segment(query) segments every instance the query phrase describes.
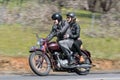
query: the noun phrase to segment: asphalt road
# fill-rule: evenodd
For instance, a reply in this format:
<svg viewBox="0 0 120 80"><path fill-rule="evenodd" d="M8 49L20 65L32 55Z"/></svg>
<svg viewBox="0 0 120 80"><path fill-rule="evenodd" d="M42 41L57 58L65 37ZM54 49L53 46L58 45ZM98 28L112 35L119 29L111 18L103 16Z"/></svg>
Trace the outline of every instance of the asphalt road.
<svg viewBox="0 0 120 80"><path fill-rule="evenodd" d="M54 73L50 74L47 76L38 76L34 74L24 74L20 75L10 74L1 74L0 76L0 80L120 80L120 72L114 73L97 73L93 72L95 73L91 73L87 75L78 75L74 73Z"/></svg>

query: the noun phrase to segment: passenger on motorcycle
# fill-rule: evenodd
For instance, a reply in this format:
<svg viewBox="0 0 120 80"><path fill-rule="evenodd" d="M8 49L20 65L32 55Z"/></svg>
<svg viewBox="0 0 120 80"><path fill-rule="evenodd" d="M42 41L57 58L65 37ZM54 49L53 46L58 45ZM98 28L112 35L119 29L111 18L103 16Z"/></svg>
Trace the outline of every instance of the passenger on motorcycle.
<svg viewBox="0 0 120 80"><path fill-rule="evenodd" d="M70 26L71 32L71 34L69 34L65 35L70 37L67 37L74 40L74 41L73 45L76 49L80 57L80 62L84 62L84 59L81 53L80 47L82 43L82 42L83 41L79 40L80 34L80 27L76 22L76 17L75 13L71 12L70 12L66 14L66 17L68 22Z"/></svg>

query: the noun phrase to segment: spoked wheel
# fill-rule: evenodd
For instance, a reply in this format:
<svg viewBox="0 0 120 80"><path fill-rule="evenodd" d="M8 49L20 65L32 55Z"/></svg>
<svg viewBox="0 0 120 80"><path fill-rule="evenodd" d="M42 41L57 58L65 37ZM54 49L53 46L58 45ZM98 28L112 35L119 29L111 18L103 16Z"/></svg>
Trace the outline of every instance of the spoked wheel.
<svg viewBox="0 0 120 80"><path fill-rule="evenodd" d="M34 73L35 73L40 76L44 76L48 75L51 69L51 66L49 58L44 54L41 53L43 52L38 51L36 52L34 52L30 54L29 59L29 63L30 67Z"/></svg>
<svg viewBox="0 0 120 80"><path fill-rule="evenodd" d="M87 75L89 72L91 68L75 68L75 72L79 75ZM86 61L82 64L86 64L90 65L91 63L91 62L87 56L82 52L80 53L82 53L85 60Z"/></svg>

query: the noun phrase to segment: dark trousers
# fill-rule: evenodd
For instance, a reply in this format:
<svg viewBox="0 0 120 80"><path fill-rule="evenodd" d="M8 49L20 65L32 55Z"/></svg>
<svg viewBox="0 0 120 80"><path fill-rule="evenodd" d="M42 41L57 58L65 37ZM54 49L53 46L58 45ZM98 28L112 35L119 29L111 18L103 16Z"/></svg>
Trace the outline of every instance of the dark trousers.
<svg viewBox="0 0 120 80"><path fill-rule="evenodd" d="M74 49L75 48L79 55L80 57L82 55L80 47L81 47L82 43L82 41L80 40L75 40L73 44Z"/></svg>

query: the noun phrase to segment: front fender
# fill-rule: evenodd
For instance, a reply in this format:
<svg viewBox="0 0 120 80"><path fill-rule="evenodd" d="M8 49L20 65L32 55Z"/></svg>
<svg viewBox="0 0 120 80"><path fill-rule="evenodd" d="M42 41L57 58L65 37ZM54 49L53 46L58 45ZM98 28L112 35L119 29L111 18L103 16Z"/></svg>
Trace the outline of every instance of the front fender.
<svg viewBox="0 0 120 80"><path fill-rule="evenodd" d="M37 51L43 51L41 49L35 46L32 46L30 50L28 51L31 53Z"/></svg>

